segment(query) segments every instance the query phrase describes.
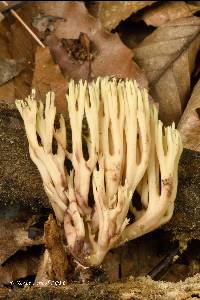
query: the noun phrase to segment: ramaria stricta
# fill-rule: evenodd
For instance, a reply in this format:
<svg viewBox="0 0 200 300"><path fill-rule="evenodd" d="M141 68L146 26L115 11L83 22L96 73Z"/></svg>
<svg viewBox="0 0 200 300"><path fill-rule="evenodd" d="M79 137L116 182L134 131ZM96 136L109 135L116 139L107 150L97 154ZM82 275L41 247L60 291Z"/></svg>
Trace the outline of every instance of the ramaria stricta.
<svg viewBox="0 0 200 300"><path fill-rule="evenodd" d="M72 79L69 83L68 92L66 97L71 131L71 137L68 141L65 120L61 114L59 128L55 129L56 108L54 103L55 95L50 91L46 96L46 104L36 101L34 91L25 101L17 100L16 105L23 119L28 140L30 156L40 172L45 190L54 211L57 220L64 229L69 251L81 264L88 266L100 265L109 250L128 241L143 235L155 229L170 220L173 213L174 205L177 189L178 164L182 149L181 137L174 124L165 128L158 118L158 112L156 106L148 102L148 93L146 89L140 89L135 81L104 78L99 78L91 83L80 81L77 85ZM138 210L133 204L132 200L135 190L140 195L142 209ZM73 167L71 171L67 171L66 161L70 161ZM129 211L134 217L131 223L127 216ZM56 142L56 154L52 148ZM84 132L84 125L87 129L87 136ZM67 145L71 144L71 152Z"/></svg>

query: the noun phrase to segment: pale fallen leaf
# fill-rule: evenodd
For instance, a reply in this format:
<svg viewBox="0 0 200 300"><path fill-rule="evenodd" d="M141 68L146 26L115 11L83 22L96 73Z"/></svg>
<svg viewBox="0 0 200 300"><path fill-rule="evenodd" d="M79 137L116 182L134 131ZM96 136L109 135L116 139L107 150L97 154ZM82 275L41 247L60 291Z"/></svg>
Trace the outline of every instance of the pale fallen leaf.
<svg viewBox="0 0 200 300"><path fill-rule="evenodd" d="M197 84L195 86L190 99L182 116L178 125L178 128L181 134L183 145L185 148L197 151L200 151L200 79Z"/></svg>
<svg viewBox="0 0 200 300"><path fill-rule="evenodd" d="M116 76L122 78L133 78L137 80L141 86L147 86L147 81L145 75L132 59L133 55L132 51L125 46L121 41L118 35L110 33L103 29L102 25L99 21L89 14L83 2L70 1L44 2L37 2L38 15L54 17L53 28L47 39L49 46L54 58L67 78L85 79L108 75ZM61 43L63 39L67 41L73 39L78 41L80 37L80 33L86 34L91 44L91 48L90 51L92 55L90 62L90 74L81 72L80 63L80 59L76 59L69 63L69 57ZM52 38L59 39L59 42L52 43ZM73 69L71 66L73 61ZM56 21L55 17L59 18Z"/></svg>
<svg viewBox="0 0 200 300"><path fill-rule="evenodd" d="M160 26L169 21L185 17L189 17L193 15L196 12L200 10L200 6L198 6L194 4L187 3L183 1L168 1L160 4L159 6L151 8L151 7L146 9L141 18L142 19L144 20L147 25L155 26L156 27Z"/></svg>
<svg viewBox="0 0 200 300"><path fill-rule="evenodd" d="M159 102L160 110L160 117L166 125L173 121L177 124L186 105L190 92L190 84L191 74L194 69L196 57L199 49L200 41L200 19L197 17L189 17L175 20L162 25L146 38L134 49L135 59L139 66L146 71L146 73L150 86L150 93L154 100Z"/></svg>
<svg viewBox="0 0 200 300"><path fill-rule="evenodd" d="M88 6L89 10L95 17L99 18L101 22L106 29L111 30L115 28L120 22L126 19L133 13L135 13L140 10L147 6L149 6L155 2L158 2L156 1L94 1L96 2L89 3Z"/></svg>
<svg viewBox="0 0 200 300"><path fill-rule="evenodd" d="M55 91L57 111L60 112L65 112L67 108L66 103L66 96L65 96L67 89L67 81L61 73L59 66L55 64L49 51L48 47L44 48L38 47L36 52L35 61L35 68L33 80L32 87L36 89L36 95L40 100L44 100L47 92L50 91Z"/></svg>

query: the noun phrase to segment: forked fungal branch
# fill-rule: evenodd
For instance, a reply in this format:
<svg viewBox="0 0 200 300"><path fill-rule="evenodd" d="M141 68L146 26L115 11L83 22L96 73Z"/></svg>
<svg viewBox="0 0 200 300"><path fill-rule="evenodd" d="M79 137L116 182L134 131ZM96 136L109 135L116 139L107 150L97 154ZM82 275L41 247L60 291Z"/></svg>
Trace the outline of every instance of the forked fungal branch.
<svg viewBox="0 0 200 300"><path fill-rule="evenodd" d="M81 81L77 84L70 80L67 96L68 111L72 136L72 152L68 152L68 144L64 117L60 116L60 127L56 130L54 125L56 113L54 93L50 92L46 95L46 104L38 103L35 98L35 90L25 101L16 99L16 105L23 119L28 140L30 156L40 172L45 190L57 218L64 228L69 249L74 257L83 264L89 266L100 265L108 251L112 248L136 238L157 228L168 221L172 217L177 188L178 164L182 149L180 136L174 125L164 128L162 123L158 119L157 107L149 103L147 90L139 88L135 81L111 79L105 77L89 83ZM136 188L141 197L142 210L138 211L131 201ZM88 132L85 146L83 136L83 124L87 124ZM71 161L73 168L68 174L65 166L66 159ZM133 214L135 221L129 224L127 215L130 210ZM57 144L57 151L52 152L53 142ZM87 147L88 159L84 156L84 147ZM91 200L90 189L94 194Z"/></svg>

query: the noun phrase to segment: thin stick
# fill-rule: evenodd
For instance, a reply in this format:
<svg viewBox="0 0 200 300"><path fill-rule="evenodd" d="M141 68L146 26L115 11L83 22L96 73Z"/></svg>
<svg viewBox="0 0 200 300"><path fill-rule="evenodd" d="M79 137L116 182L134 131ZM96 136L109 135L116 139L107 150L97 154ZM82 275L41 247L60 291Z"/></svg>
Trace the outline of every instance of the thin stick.
<svg viewBox="0 0 200 300"><path fill-rule="evenodd" d="M179 246L178 246L173 249L157 264L147 275L148 275L154 280L161 280L164 275L165 275L172 265L172 264L176 262L176 261L182 254L180 251Z"/></svg>
<svg viewBox="0 0 200 300"><path fill-rule="evenodd" d="M12 14L25 28L37 42L41 47L45 48L45 46L40 40L28 26L21 18L12 8L11 10L10 10ZM8 3L5 1L0 1L6 6L8 6Z"/></svg>

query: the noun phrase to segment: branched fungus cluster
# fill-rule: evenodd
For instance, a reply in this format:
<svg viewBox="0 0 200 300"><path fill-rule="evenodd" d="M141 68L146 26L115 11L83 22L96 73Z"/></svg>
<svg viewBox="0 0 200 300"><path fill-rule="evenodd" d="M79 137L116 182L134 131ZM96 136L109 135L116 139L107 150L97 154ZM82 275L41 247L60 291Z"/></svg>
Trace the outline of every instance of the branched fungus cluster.
<svg viewBox="0 0 200 300"><path fill-rule="evenodd" d="M69 250L76 259L83 264L89 266L101 264L107 252L112 248L152 231L168 221L172 217L177 188L177 176L178 164L182 149L180 136L174 125L164 128L162 122L158 120L158 112L156 106L149 103L147 90L139 88L136 82L131 80L120 80L105 78L89 83L80 81L77 85L73 80L70 81L67 95L67 101L71 132L71 138L68 142L64 117L60 116L59 128L55 129L56 108L54 102L55 95L50 91L46 96L46 104L36 102L34 91L25 101L17 100L16 105L23 119L29 144L29 150L31 158L36 165L42 177L44 188L58 221L63 225ZM141 196L141 209L137 209L132 202L135 190ZM73 167L71 171L67 171L66 161L70 161ZM134 215L134 221L130 222L127 216L129 211ZM87 135L83 133L84 125L87 129ZM72 151L69 151L68 143L72 144Z"/></svg>

